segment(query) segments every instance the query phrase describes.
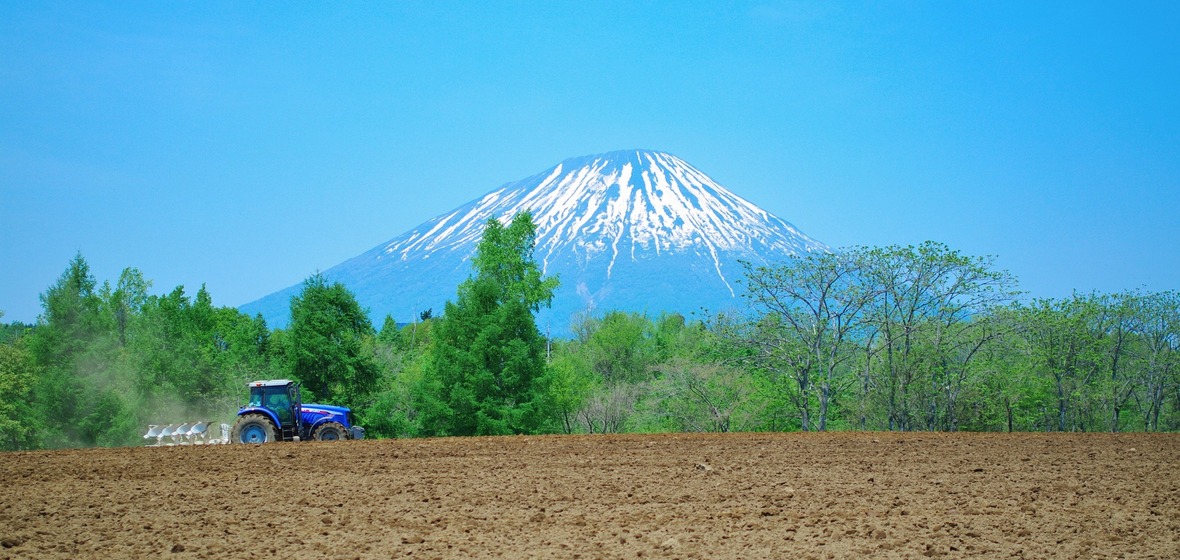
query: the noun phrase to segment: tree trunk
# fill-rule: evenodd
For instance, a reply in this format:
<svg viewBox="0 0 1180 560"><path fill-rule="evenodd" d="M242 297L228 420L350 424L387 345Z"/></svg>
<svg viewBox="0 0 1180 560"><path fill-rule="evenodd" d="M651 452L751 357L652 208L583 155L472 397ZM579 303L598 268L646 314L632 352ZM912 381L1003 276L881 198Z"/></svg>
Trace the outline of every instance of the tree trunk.
<svg viewBox="0 0 1180 560"><path fill-rule="evenodd" d="M810 406L808 393L810 389L810 382L808 374L804 373L803 376L797 379L800 395L800 402L799 406L801 415L801 427L802 431L806 432L810 431Z"/></svg>
<svg viewBox="0 0 1180 560"><path fill-rule="evenodd" d="M830 394L830 385L826 383L821 386L820 404L819 415L820 413L818 431L822 432L826 431L826 419L828 410L828 406Z"/></svg>
<svg viewBox="0 0 1180 560"><path fill-rule="evenodd" d="M1059 383L1058 388L1058 432L1065 432L1067 401L1063 389Z"/></svg>

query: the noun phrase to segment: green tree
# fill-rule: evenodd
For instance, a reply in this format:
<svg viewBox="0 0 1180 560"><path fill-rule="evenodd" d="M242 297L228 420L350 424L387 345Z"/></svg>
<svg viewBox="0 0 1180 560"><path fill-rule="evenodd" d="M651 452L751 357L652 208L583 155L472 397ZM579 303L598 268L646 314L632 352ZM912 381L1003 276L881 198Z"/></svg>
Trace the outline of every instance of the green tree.
<svg viewBox="0 0 1180 560"><path fill-rule="evenodd" d="M420 409L421 395L426 392L424 373L426 350L430 343L430 320L400 327L391 317L387 316L382 328L374 342L375 359L380 373L373 404L359 415L359 420L369 433L377 437L411 437L422 434Z"/></svg>
<svg viewBox="0 0 1180 560"><path fill-rule="evenodd" d="M1142 337L1141 355L1142 365L1139 374L1138 391L1136 395L1142 417L1144 431L1159 431L1167 400L1167 392L1180 390L1180 293L1172 291L1146 295L1141 310L1140 326Z"/></svg>
<svg viewBox="0 0 1180 560"><path fill-rule="evenodd" d="M1045 428L1059 431L1089 430L1097 427L1096 406L1096 382L1102 361L1101 339L1105 334L1098 328L1103 313L1096 298L1075 293L1071 298L1057 300L1051 299L1039 299L1020 309L1020 329L1030 348L1030 368L1051 386L1053 406L1046 410Z"/></svg>
<svg viewBox="0 0 1180 560"><path fill-rule="evenodd" d="M576 351L578 344L567 341L558 341L554 346L553 356L540 383L543 404L547 416L556 420L562 433L574 433L578 428L578 415L597 384L588 362L584 356Z"/></svg>
<svg viewBox="0 0 1180 560"><path fill-rule="evenodd" d="M7 450L25 449L36 446L36 437L37 418L33 412L32 393L36 377L36 367L32 355L25 346L25 342L20 338L10 342L0 343L0 449Z"/></svg>
<svg viewBox="0 0 1180 560"><path fill-rule="evenodd" d="M306 280L300 294L291 299L291 321L286 337L288 360L291 375L302 382L315 398L362 409L368 405L378 378L378 373L371 346L367 346L366 339L375 335L369 318L350 291L340 283L329 284L323 276L317 273Z"/></svg>
<svg viewBox="0 0 1180 560"><path fill-rule="evenodd" d="M427 363L427 382L435 394L426 395L422 407L427 414L423 424L426 434L469 435L532 433L544 426L542 398L538 391L538 382L545 370L545 341L536 326L534 313L551 301L558 279L543 277L533 257L536 229L530 213L516 214L507 228L495 218L489 220L473 260L474 275L459 286L456 302L447 302L444 314L432 332L433 341Z"/></svg>
<svg viewBox="0 0 1180 560"><path fill-rule="evenodd" d="M864 328L865 317L862 311L869 303L874 294L862 286L858 276L862 271L859 251L849 251L842 253L814 253L805 255L781 265L757 267L745 262L747 291L745 295L756 314L753 344L758 347L766 370L776 372L783 367L793 383L788 392L800 415L800 424L803 430L826 430L831 402L852 382L844 364L853 356L853 337ZM817 418L812 418L812 402L816 404Z"/></svg>
<svg viewBox="0 0 1180 560"><path fill-rule="evenodd" d="M985 343L999 332L984 319L990 310L1015 299L1015 279L1007 272L994 269L994 257L968 257L939 243L927 242L917 247L889 247L864 250L862 281L865 291L877 294L866 310L870 329L879 348L876 360L878 386L884 386L889 429L904 430L923 429L958 429L957 412L961 407L957 400L970 376L972 363Z"/></svg>
<svg viewBox="0 0 1180 560"><path fill-rule="evenodd" d="M203 285L191 301L181 285L164 296L151 296L129 323L127 341L136 372L135 387L144 404L143 413L152 421L168 421L170 415L207 415L230 408L241 400L243 384L251 377L270 377L266 359L269 336L265 324L260 317L252 319L235 309L215 307L207 290Z"/></svg>
<svg viewBox="0 0 1180 560"><path fill-rule="evenodd" d="M32 325L19 322L5 323L0 322L0 345L14 341L22 336L34 326ZM0 319L4 317L4 312L0 309Z"/></svg>
<svg viewBox="0 0 1180 560"><path fill-rule="evenodd" d="M1022 411L1033 402L1031 376L1024 366L1027 362L1027 347L1013 326L1014 322L1010 309L995 309L990 320L1002 333L980 348L972 368L972 384L962 388L958 402L961 410L956 415L960 423L960 428L969 431L1016 431L1017 426L1023 426L1024 415Z"/></svg>
<svg viewBox="0 0 1180 560"><path fill-rule="evenodd" d="M127 345L127 333L131 319L140 313L149 300L148 291L152 285L151 281L145 279L141 271L134 268L125 268L121 273L116 287L112 290L109 284L105 282L100 292L100 297L105 318L110 324L116 333L120 345Z"/></svg>
<svg viewBox="0 0 1180 560"><path fill-rule="evenodd" d="M638 313L619 311L609 311L601 318L586 318L574 325L575 334L581 354L587 360L592 371L608 385L615 383L636 383L650 380L653 372L652 367L659 357L659 351L653 323L647 316Z"/></svg>
<svg viewBox="0 0 1180 560"><path fill-rule="evenodd" d="M1109 408L1108 429L1112 432L1119 432L1127 422L1122 414L1131 404L1131 399L1138 391L1141 377L1135 373L1140 361L1136 355L1143 329L1144 299L1141 293L1126 292L1099 297L1098 304L1104 309L1101 328L1105 333L1103 346L1105 374L1102 381L1107 388L1104 397L1106 408Z"/></svg>
<svg viewBox="0 0 1180 560"><path fill-rule="evenodd" d="M659 431L698 432L723 432L751 430L757 426L760 400L756 398L757 387L753 378L736 368L714 363L703 362L686 357L676 357L655 366L660 375L652 384L651 391L640 405L641 410L649 408L662 423L652 427Z"/></svg>
<svg viewBox="0 0 1180 560"><path fill-rule="evenodd" d="M44 441L52 448L74 444L92 445L97 443L78 429L80 420L90 414L95 402L93 393L94 382L108 363L109 353L105 351L103 323L99 309L101 301L95 290L96 282L85 259L78 253L57 281L40 296L43 309L38 326L30 336L29 349L41 371L34 390L37 414L44 420Z"/></svg>

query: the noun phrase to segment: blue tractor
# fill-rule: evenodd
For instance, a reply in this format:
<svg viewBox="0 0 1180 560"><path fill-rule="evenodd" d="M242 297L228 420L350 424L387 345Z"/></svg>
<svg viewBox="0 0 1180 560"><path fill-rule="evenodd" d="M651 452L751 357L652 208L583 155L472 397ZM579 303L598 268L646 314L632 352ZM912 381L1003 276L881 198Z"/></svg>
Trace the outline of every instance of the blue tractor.
<svg viewBox="0 0 1180 560"><path fill-rule="evenodd" d="M250 403L238 411L238 418L231 431L230 441L234 443L265 443L277 441L329 441L364 438L364 429L353 425L351 411L346 407L306 403L301 402L299 383L289 380L281 379L252 382L248 384L250 391Z"/></svg>

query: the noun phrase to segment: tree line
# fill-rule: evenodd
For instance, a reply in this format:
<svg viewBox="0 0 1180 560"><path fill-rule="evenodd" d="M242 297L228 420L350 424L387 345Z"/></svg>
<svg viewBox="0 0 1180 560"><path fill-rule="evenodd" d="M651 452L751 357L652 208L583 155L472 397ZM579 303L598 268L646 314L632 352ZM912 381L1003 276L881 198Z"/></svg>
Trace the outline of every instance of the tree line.
<svg viewBox="0 0 1180 560"><path fill-rule="evenodd" d="M306 399L350 406L370 435L389 437L545 433L834 430L1025 431L1175 431L1180 429L1180 297L1174 292L1077 293L1060 299L1022 299L1013 276L996 268L992 258L967 256L935 242L913 247L855 247L831 253L813 253L772 265L745 264L743 305L694 317L616 311L574 318L571 338L548 340L539 332L533 315L550 301L560 279L543 276L532 256L536 227L526 212L506 224L490 219L473 261L473 272L438 317L425 313L408 325L386 318L378 330L348 289L315 273L292 300L289 327L277 330L230 307L216 307L204 285L192 297L180 286L165 295L151 295L151 284L137 268L125 269L115 283L97 283L80 254L41 296L43 312L35 324L0 324L0 449L136 444L148 423L206 420L231 422L251 379L290 378L302 382Z"/></svg>
<svg viewBox="0 0 1180 560"><path fill-rule="evenodd" d="M929 242L917 247L854 248L835 253L811 254L789 263L766 267L747 266L747 297L751 313L726 328L726 337L745 348L744 362L771 380L786 407L794 411L798 429L825 429L830 421L840 428L879 430L1174 431L1180 426L1180 298L1175 291L1072 294L1068 298L1019 300L1014 277L995 268L993 258L965 256L941 244Z"/></svg>

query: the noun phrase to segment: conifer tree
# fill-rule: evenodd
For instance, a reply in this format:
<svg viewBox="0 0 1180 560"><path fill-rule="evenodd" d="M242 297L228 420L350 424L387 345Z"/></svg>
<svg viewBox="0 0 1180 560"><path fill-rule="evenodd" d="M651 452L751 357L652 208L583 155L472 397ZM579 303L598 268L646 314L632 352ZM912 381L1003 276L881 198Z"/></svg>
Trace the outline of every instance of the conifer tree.
<svg viewBox="0 0 1180 560"><path fill-rule="evenodd" d="M365 338L374 336L374 330L366 313L349 290L341 283L329 284L323 276L317 273L305 281L302 292L293 298L291 304L292 321L286 337L288 344L288 364L292 373L315 398L356 408L363 407L374 388L378 377L378 370L370 348L366 347Z"/></svg>
<svg viewBox="0 0 1180 560"><path fill-rule="evenodd" d="M531 433L542 427L542 399L538 392L538 382L545 370L545 341L535 323L534 312L550 303L557 281L554 277L544 278L532 255L537 232L530 213L516 214L507 228L495 218L489 220L473 261L474 275L459 287L456 301L447 303L444 315L435 330L427 371L433 395L426 395L424 432L442 435L477 435Z"/></svg>

